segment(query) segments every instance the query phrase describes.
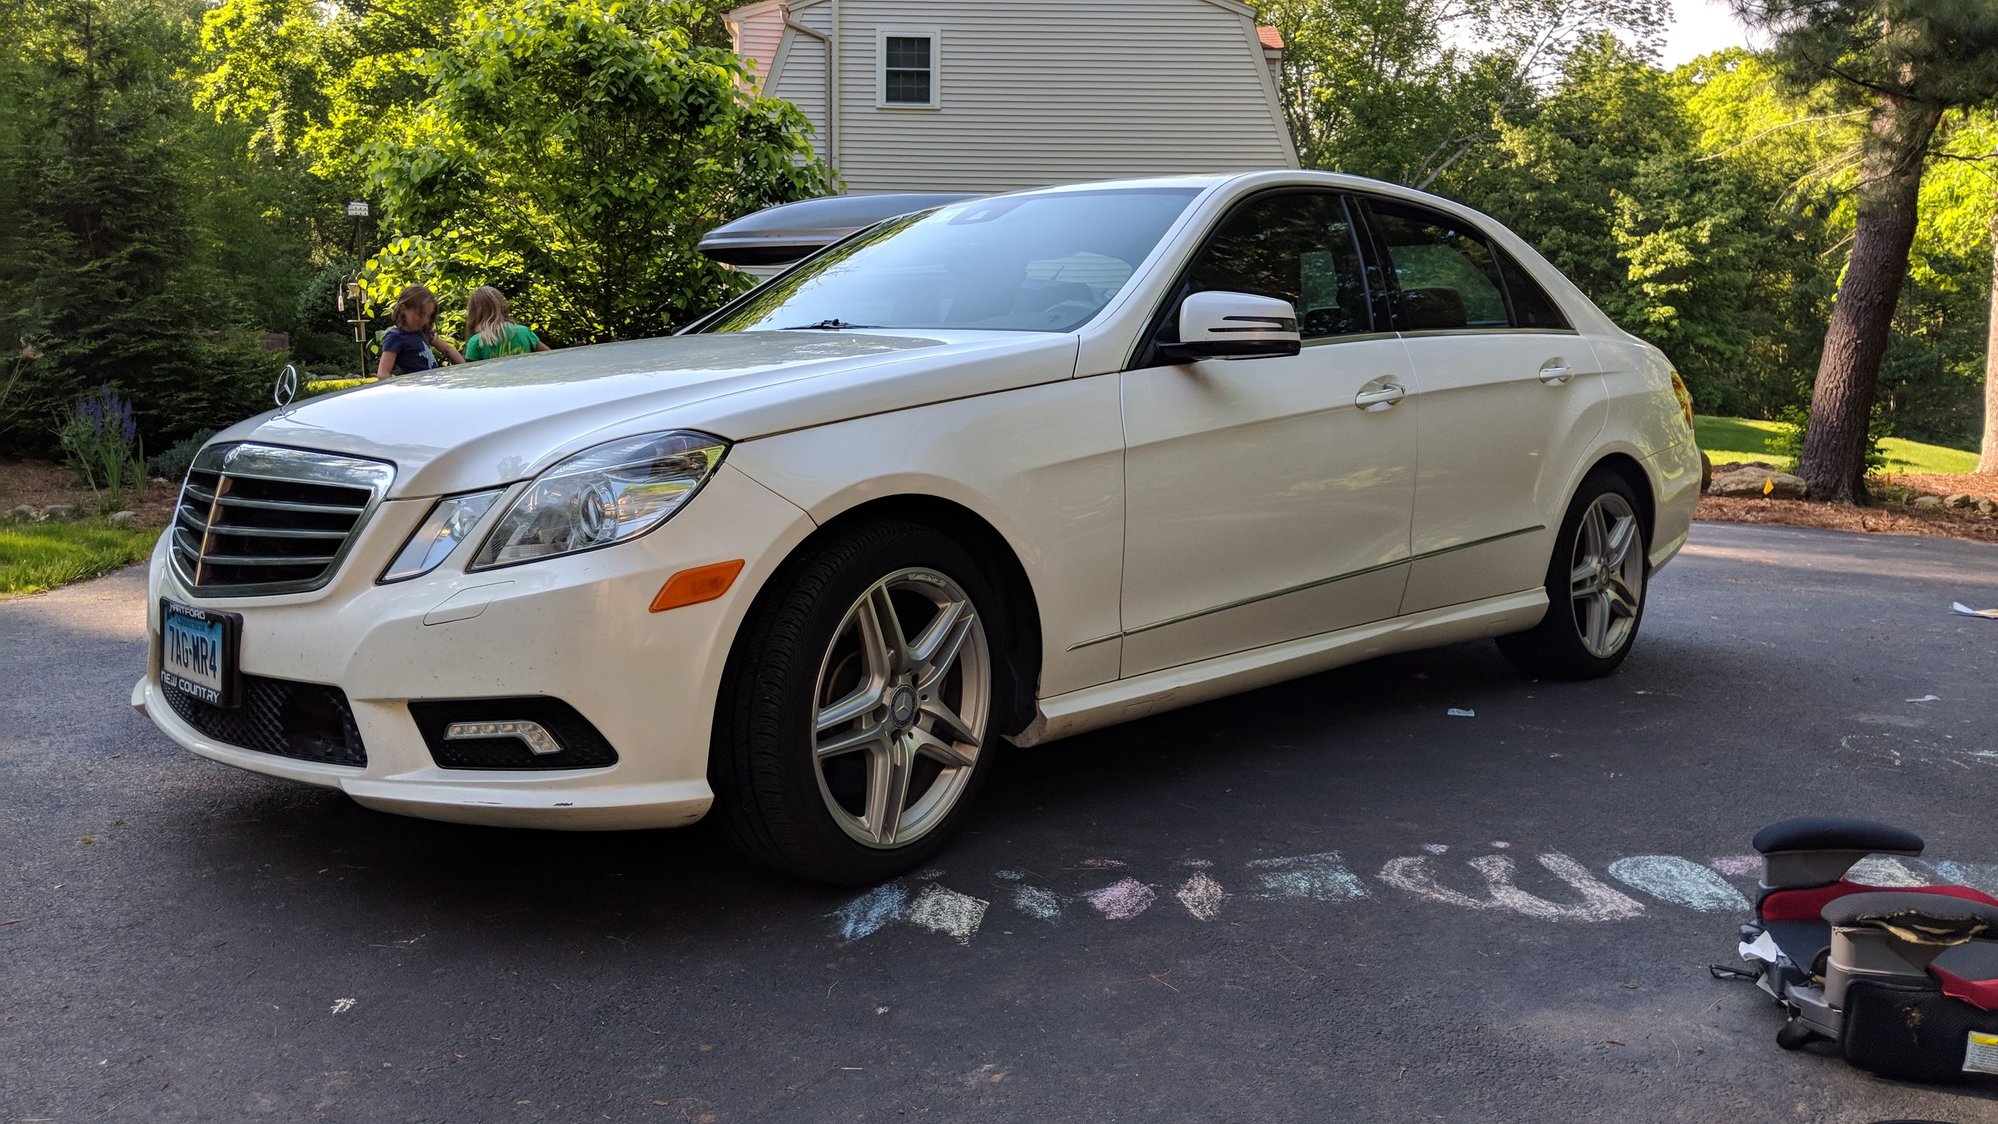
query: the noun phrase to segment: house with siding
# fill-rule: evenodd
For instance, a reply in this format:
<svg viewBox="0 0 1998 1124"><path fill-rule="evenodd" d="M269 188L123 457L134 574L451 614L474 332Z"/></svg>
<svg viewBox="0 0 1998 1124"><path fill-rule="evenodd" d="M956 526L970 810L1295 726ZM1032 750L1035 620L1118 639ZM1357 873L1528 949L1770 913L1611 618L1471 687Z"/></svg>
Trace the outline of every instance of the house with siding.
<svg viewBox="0 0 1998 1124"><path fill-rule="evenodd" d="M1273 29L1256 27L1252 7L1237 0L760 0L726 13L737 50L751 60L761 93L791 102L809 118L820 155L840 173L847 192L923 191L994 192L1049 184L1149 175L1297 166L1278 98L1275 69L1282 45Z"/></svg>

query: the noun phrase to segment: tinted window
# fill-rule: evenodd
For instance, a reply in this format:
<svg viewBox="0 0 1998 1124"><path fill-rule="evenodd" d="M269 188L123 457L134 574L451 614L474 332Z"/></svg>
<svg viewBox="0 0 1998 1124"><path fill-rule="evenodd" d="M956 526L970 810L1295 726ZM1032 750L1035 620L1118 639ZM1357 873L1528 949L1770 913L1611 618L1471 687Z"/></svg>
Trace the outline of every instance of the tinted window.
<svg viewBox="0 0 1998 1124"><path fill-rule="evenodd" d="M1290 302L1298 312L1300 333L1307 340L1372 330L1360 260L1343 201L1338 196L1313 192L1261 196L1241 206L1228 217L1196 259L1180 296L1199 291L1233 291L1278 298Z"/></svg>
<svg viewBox="0 0 1998 1124"><path fill-rule="evenodd" d="M1568 320L1542 286L1513 258L1501 249L1494 248L1500 270L1511 303L1514 327L1561 330L1571 328Z"/></svg>
<svg viewBox="0 0 1998 1124"><path fill-rule="evenodd" d="M1379 201L1368 204L1375 231L1386 247L1399 291L1397 306L1401 331L1474 328L1502 328L1511 327L1504 287L1492 249L1481 234L1436 211Z"/></svg>
<svg viewBox="0 0 1998 1124"><path fill-rule="evenodd" d="M903 329L974 329L1069 331L1092 319L1120 290L1199 191L1173 188L1064 191L972 200L886 221L826 250L761 287L705 325L704 331L744 331L810 327L835 322L843 326Z"/></svg>

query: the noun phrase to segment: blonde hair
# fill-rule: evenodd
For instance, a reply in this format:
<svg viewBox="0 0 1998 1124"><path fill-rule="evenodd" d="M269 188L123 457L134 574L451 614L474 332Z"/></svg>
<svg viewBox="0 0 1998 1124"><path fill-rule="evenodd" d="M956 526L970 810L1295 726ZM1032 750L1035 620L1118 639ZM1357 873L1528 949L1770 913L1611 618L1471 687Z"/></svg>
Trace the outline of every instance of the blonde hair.
<svg viewBox="0 0 1998 1124"><path fill-rule="evenodd" d="M490 286L479 286L469 293L465 329L468 336L477 336L488 346L498 346L504 342L505 329L511 322L507 317L509 302L499 290Z"/></svg>
<svg viewBox="0 0 1998 1124"><path fill-rule="evenodd" d="M394 324L406 331L426 331L434 329L438 308L438 303L433 293L425 285L413 284L404 288L394 302L391 309L391 317ZM429 307L429 317L427 322L417 327L412 327L404 323L405 313L419 308L426 303Z"/></svg>

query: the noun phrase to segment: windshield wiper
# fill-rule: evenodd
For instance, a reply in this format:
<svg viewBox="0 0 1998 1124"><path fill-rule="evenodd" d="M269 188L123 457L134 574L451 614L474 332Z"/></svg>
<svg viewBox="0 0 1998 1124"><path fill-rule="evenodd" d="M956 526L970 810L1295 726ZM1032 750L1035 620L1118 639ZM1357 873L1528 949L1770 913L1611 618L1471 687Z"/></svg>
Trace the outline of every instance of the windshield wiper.
<svg viewBox="0 0 1998 1124"><path fill-rule="evenodd" d="M842 330L871 328L876 326L850 323L836 318L833 318L810 324L791 326L780 330Z"/></svg>

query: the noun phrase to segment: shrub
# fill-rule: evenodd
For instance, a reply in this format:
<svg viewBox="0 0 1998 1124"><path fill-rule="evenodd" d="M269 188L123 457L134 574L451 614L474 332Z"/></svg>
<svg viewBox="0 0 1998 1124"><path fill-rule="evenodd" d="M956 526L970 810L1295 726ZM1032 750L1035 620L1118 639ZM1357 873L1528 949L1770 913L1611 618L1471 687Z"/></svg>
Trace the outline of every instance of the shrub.
<svg viewBox="0 0 1998 1124"><path fill-rule="evenodd" d="M198 451L218 431L211 429L204 429L171 445L163 452L149 459L146 464L149 475L178 483L184 480Z"/></svg>
<svg viewBox="0 0 1998 1124"><path fill-rule="evenodd" d="M1781 412L1778 419L1785 427L1770 442L1771 452L1781 457L1783 471L1794 473L1799 468L1809 415L1808 409L1800 405L1791 405ZM1885 469L1887 457L1882 442L1893 434L1893 421L1881 404L1877 403L1869 419L1865 463L1867 472L1876 473Z"/></svg>

